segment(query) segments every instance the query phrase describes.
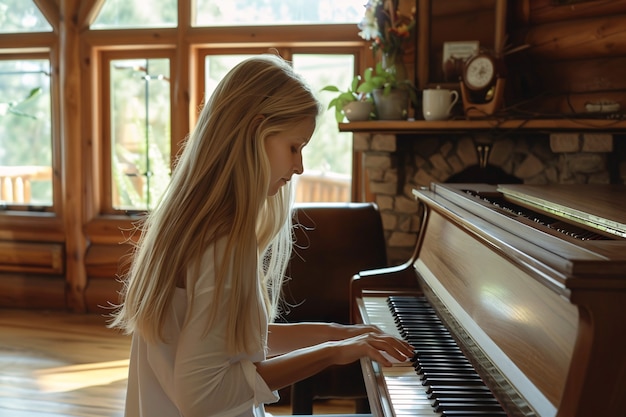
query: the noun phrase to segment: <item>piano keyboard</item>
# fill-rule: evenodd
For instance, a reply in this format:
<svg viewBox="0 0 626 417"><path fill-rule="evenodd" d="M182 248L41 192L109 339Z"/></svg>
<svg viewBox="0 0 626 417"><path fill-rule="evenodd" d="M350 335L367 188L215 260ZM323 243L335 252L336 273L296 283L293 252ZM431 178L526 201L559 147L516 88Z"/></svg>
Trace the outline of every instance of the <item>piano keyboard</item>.
<svg viewBox="0 0 626 417"><path fill-rule="evenodd" d="M507 415L491 392L484 383L426 299L422 297L410 296L392 296L388 297L363 297L364 304L369 323L378 325L383 331L405 339L416 348L416 353L411 362L397 364L392 367L380 367L395 416L402 416L499 417Z"/></svg>

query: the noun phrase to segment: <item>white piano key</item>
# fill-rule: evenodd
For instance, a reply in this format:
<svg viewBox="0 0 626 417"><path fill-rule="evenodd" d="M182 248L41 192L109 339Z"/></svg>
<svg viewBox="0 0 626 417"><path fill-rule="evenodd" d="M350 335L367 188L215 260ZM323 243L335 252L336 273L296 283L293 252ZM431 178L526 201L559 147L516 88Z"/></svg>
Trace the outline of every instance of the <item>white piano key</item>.
<svg viewBox="0 0 626 417"><path fill-rule="evenodd" d="M414 417L440 417L442 414L434 410L433 401L428 398L426 386L422 385L421 379L410 362L398 363L391 367L382 367L376 366L377 372L383 376L387 392L387 398L391 405L394 416L399 417L409 416ZM385 297L364 297L363 301L365 309L363 316L366 323L375 324L384 331L397 337L402 337L391 313Z"/></svg>

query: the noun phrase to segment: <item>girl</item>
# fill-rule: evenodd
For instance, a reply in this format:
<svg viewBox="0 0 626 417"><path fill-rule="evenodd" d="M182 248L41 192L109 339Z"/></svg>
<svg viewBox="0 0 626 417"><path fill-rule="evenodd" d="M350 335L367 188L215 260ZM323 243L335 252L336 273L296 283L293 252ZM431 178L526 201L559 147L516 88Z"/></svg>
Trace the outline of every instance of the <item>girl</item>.
<svg viewBox="0 0 626 417"><path fill-rule="evenodd" d="M122 303L111 324L133 335L125 414L130 417L181 416L263 416L263 404L278 401L276 390L308 377L333 364L346 364L367 356L385 365L390 365L387 354L400 361L413 355L409 345L370 326L347 326L325 323L279 324L271 323L277 315L282 281L291 251L291 177L303 172L302 151L312 136L320 107L310 90L286 62L277 56L267 55L244 60L225 76L202 111L196 127L186 143L164 197L140 226L141 234L131 266L124 280Z"/></svg>

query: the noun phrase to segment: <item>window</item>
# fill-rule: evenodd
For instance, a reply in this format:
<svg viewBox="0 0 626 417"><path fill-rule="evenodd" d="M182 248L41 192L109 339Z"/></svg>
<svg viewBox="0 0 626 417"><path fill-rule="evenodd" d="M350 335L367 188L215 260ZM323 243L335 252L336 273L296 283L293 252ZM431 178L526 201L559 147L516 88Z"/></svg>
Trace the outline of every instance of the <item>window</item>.
<svg viewBox="0 0 626 417"><path fill-rule="evenodd" d="M195 21L192 23L196 26L218 26L241 25L248 26L280 24L308 24L357 23L362 17L364 0L275 0L195 0Z"/></svg>
<svg viewBox="0 0 626 417"><path fill-rule="evenodd" d="M305 149L303 159L305 170L303 174L296 177L296 201L350 201L352 162L352 133L338 133L334 112L323 111L318 121L318 125L312 139ZM325 110L332 94L320 91L325 85L349 85L355 71L354 55L350 54L312 54L294 53L293 58L294 69L305 78Z"/></svg>
<svg viewBox="0 0 626 417"><path fill-rule="evenodd" d="M206 55L204 61L205 62L204 69L205 69L204 74L205 89L204 93L205 97L209 97L212 93L219 82L226 75L228 71L240 62L247 58L252 56L252 54L230 54L228 55Z"/></svg>
<svg viewBox="0 0 626 417"><path fill-rule="evenodd" d="M171 130L170 60L166 58L139 58L137 59L110 59L109 64L110 90L110 152L111 192L109 196L112 208L116 210L135 211L143 211L151 209L162 194L170 178Z"/></svg>
<svg viewBox="0 0 626 417"><path fill-rule="evenodd" d="M0 203L3 208L28 205L32 209L39 207L44 210L46 206L52 206L53 201L52 182L52 138L50 84L50 62L46 59L33 57L32 59L12 59L0 60Z"/></svg>
<svg viewBox="0 0 626 417"><path fill-rule="evenodd" d="M0 33L14 33L37 32L51 32L52 28L37 7L32 1L18 0L3 0L0 3Z"/></svg>
<svg viewBox="0 0 626 417"><path fill-rule="evenodd" d="M3 0L0 4L0 34L6 34L11 41L7 42L0 56L0 210L35 211L51 211L54 203L53 158L53 121L51 61L50 50L55 37L51 26L33 1L13 0ZM13 34L28 34L23 36Z"/></svg>
<svg viewBox="0 0 626 417"><path fill-rule="evenodd" d="M144 0L107 0L104 4L96 20L91 26L92 29L110 29L135 28L176 27L178 18L177 13L178 9L176 0L152 0L148 2Z"/></svg>

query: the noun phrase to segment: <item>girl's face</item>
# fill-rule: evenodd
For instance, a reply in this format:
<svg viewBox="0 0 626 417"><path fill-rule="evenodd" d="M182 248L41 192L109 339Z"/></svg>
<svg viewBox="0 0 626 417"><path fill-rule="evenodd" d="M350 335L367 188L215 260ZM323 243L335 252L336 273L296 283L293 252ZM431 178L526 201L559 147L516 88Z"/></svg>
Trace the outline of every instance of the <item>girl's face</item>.
<svg viewBox="0 0 626 417"><path fill-rule="evenodd" d="M276 194L281 186L285 185L291 178L294 173L300 175L303 171L302 152L303 148L307 145L315 129L315 118L307 118L299 122L291 129L275 135L270 136L266 139L265 146L266 152L268 156L271 168L271 174L268 195L271 196Z"/></svg>

